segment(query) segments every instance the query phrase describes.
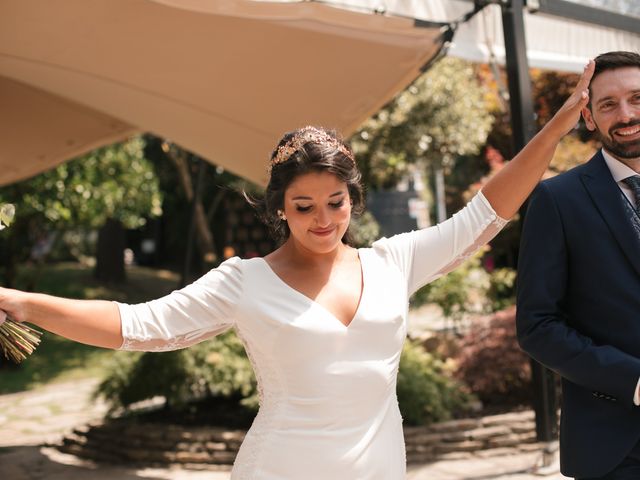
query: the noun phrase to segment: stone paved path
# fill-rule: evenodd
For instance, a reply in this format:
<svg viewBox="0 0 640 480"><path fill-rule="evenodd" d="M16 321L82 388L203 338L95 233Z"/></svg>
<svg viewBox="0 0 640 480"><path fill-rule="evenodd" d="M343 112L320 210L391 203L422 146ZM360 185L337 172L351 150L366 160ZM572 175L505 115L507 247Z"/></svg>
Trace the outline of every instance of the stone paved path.
<svg viewBox="0 0 640 480"><path fill-rule="evenodd" d="M98 465L61 453L47 445L57 444L65 434L73 428L101 418L106 411L104 403L91 400L90 394L97 382L93 380L54 384L27 392L0 396L0 480L105 480L165 479L176 480L229 480L229 471L192 471L176 469L135 469L118 466ZM560 480L565 478L554 469L549 475L541 476L526 472L535 464L540 454L530 453L499 457L441 461L409 468L407 480L526 480L537 479Z"/></svg>
<svg viewBox="0 0 640 480"><path fill-rule="evenodd" d="M100 418L105 414L107 407L103 402L91 400L91 393L99 381L91 379L87 380L53 384L27 392L4 395L0 395L0 447L20 445L37 445L45 443L55 443L72 428Z"/></svg>

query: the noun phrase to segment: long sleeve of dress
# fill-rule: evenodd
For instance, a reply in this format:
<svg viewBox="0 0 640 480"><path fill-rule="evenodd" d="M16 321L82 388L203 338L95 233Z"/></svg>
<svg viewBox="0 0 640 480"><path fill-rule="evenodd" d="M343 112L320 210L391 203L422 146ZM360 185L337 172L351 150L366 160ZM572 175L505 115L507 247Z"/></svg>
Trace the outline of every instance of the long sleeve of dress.
<svg viewBox="0 0 640 480"><path fill-rule="evenodd" d="M447 220L437 225L420 230L401 234L381 239L373 244L373 249L382 249L399 268L407 282L409 296L422 286L453 270L480 248L491 240L509 221L497 215L484 195L480 191L466 206Z"/></svg>
<svg viewBox="0 0 640 480"><path fill-rule="evenodd" d="M120 312L123 343L120 348L124 350L163 351L184 348L219 334L233 326L235 309L242 296L242 281L241 260L234 256L193 283L164 297L144 303L133 305L117 303Z"/></svg>

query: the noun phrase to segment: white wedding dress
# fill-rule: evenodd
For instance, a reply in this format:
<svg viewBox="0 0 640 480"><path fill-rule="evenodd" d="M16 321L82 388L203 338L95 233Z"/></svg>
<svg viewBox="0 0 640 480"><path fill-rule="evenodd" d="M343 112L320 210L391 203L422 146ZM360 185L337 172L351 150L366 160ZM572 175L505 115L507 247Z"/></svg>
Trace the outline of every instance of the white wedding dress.
<svg viewBox="0 0 640 480"><path fill-rule="evenodd" d="M408 297L421 286L450 271L496 234L507 222L497 216L481 192L464 209L442 224L426 229L379 240L370 248L359 249L364 284L360 304L350 324L346 326L320 305L283 282L263 259L229 259L192 284L163 298L139 305L118 304L122 320L123 349L155 351L183 348L234 327L241 338L254 367L259 386L261 406L236 459L231 479L238 480L397 480L405 478L405 460L402 422L396 398L396 376L406 329Z"/></svg>

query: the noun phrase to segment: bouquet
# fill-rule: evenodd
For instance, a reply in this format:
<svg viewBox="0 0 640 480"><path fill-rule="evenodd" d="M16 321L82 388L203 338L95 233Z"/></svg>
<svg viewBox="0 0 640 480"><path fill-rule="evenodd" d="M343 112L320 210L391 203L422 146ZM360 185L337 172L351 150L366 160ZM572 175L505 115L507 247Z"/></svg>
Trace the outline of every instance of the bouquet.
<svg viewBox="0 0 640 480"><path fill-rule="evenodd" d="M32 353L40 342L41 332L30 327L22 323L15 322L7 318L6 313L0 310L0 348L3 352L4 356L15 363L19 363L25 359Z"/></svg>
<svg viewBox="0 0 640 480"><path fill-rule="evenodd" d="M40 342L40 338L42 333L22 323L16 322L8 318L6 312L0 309L0 348L6 358L18 364L25 359L32 353ZM0 206L0 231L11 224L15 213L15 207L10 204Z"/></svg>

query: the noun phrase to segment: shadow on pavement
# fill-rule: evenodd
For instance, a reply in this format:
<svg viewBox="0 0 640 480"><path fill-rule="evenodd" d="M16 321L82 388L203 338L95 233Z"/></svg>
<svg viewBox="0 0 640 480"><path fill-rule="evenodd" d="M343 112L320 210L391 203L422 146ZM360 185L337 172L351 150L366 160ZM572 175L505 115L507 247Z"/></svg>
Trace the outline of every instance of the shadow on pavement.
<svg viewBox="0 0 640 480"><path fill-rule="evenodd" d="M161 480L168 477L151 476L138 474L136 470L119 467L107 468L83 461L71 456L57 453L51 448L35 446L0 447L0 479L15 480L84 480L88 479L95 480L138 480L143 478L149 480Z"/></svg>
<svg viewBox="0 0 640 480"><path fill-rule="evenodd" d="M510 479L520 475L531 475L532 473L530 469L518 469L511 471L505 471L501 473L486 474L466 476L460 478L459 480L497 480L501 478L508 478Z"/></svg>

